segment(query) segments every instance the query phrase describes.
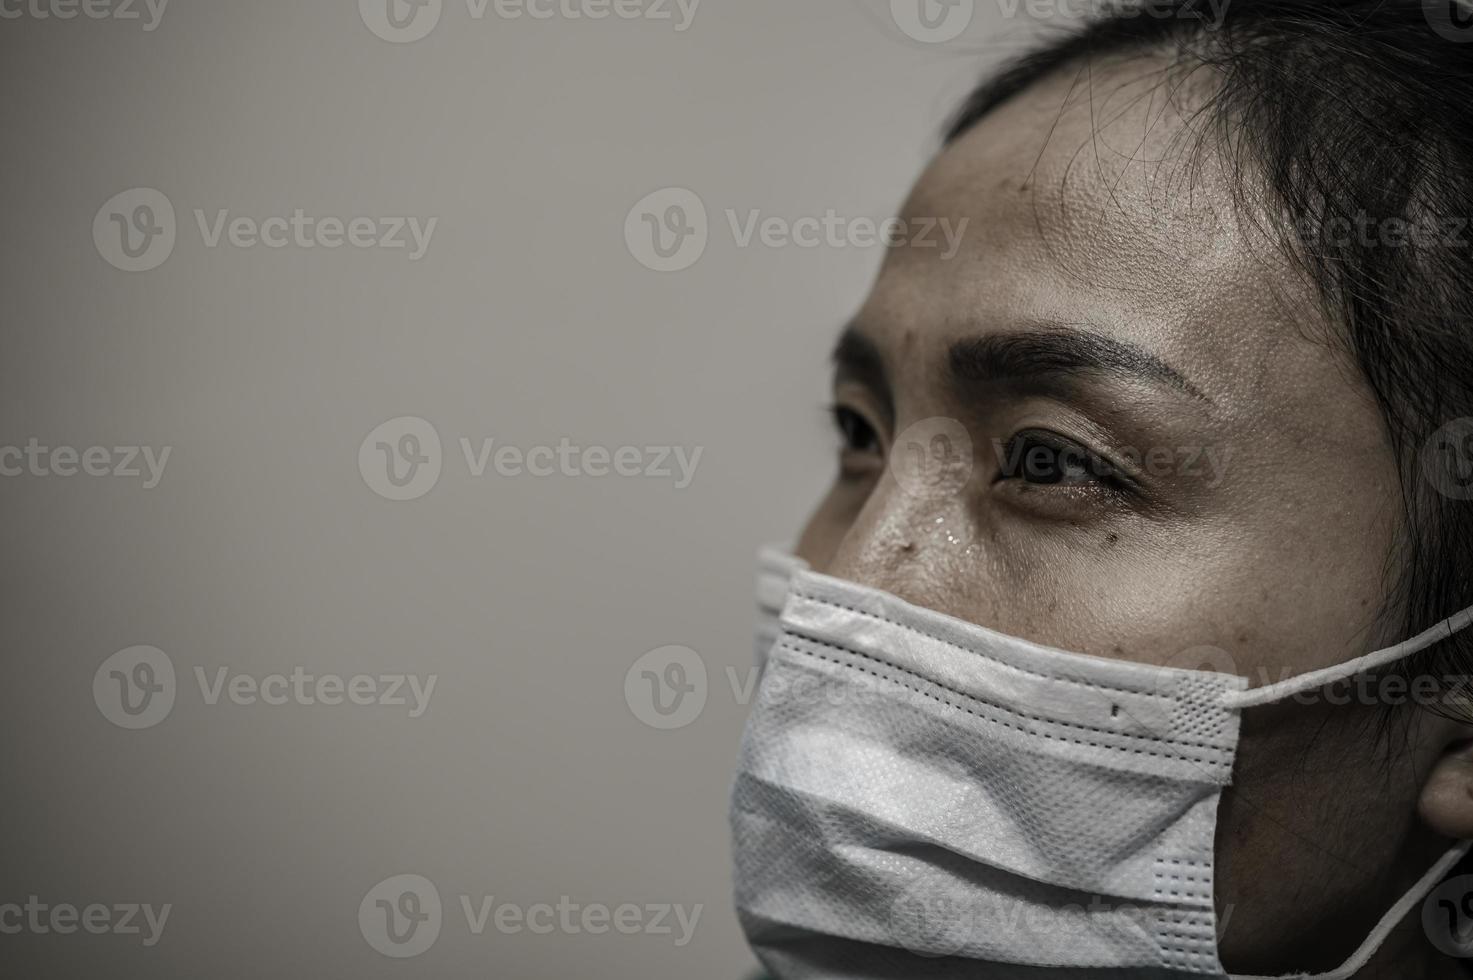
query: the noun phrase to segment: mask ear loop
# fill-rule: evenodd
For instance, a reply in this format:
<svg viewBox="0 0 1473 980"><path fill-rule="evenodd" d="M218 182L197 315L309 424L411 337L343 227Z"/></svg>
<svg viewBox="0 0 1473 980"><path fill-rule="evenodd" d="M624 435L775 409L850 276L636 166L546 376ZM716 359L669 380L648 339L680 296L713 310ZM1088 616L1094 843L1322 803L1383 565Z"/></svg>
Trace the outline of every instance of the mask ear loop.
<svg viewBox="0 0 1473 980"><path fill-rule="evenodd" d="M1221 705L1230 710L1266 705L1403 659L1446 639L1473 623L1473 607L1469 607L1416 636L1393 646L1366 655L1357 659L1300 675L1281 682L1251 689L1224 692Z"/></svg>
<svg viewBox="0 0 1473 980"><path fill-rule="evenodd" d="M1258 688L1225 692L1221 703L1226 709L1235 710L1270 704L1294 695L1401 660L1448 638L1473 623L1473 607L1469 607L1406 641L1356 659ZM1321 974L1296 973L1278 977L1232 975L1232 980L1349 980L1365 966L1399 924L1473 848L1473 841L1462 841L1449 850L1387 913L1352 957L1336 970Z"/></svg>
<svg viewBox="0 0 1473 980"><path fill-rule="evenodd" d="M1230 980L1351 980L1381 947L1396 927L1442 880L1467 854L1473 846L1473 841L1463 841L1454 847L1435 864L1427 873L1387 914L1378 924L1355 954L1337 969L1321 974L1296 973L1275 977L1268 977L1232 974Z"/></svg>

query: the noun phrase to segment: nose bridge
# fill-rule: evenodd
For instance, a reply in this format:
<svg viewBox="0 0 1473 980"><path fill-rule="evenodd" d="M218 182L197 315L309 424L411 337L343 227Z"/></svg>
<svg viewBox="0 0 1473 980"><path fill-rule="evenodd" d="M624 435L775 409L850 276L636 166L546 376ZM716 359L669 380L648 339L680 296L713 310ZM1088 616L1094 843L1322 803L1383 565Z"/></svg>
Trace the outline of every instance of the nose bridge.
<svg viewBox="0 0 1473 980"><path fill-rule="evenodd" d="M952 574L960 564L981 560L975 529L961 488L938 485L935 481L920 485L893 471L883 478L839 544L825 572L829 575L889 592L918 605L941 609L949 605L948 591L963 587Z"/></svg>
<svg viewBox="0 0 1473 980"><path fill-rule="evenodd" d="M835 577L895 594L910 600L915 590L914 584L921 575L920 563L923 552L918 542L921 537L887 518L873 523L857 522L843 540L827 572Z"/></svg>

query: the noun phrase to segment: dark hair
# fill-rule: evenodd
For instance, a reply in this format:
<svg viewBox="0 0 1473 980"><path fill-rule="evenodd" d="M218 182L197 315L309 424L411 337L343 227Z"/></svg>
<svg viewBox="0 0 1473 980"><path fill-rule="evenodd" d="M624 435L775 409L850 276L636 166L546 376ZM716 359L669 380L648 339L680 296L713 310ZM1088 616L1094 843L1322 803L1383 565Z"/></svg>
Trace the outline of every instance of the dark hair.
<svg viewBox="0 0 1473 980"><path fill-rule="evenodd" d="M1203 71L1215 80L1195 128L1198 144L1225 154L1241 213L1256 222L1266 218L1293 262L1310 280L1374 393L1401 473L1405 536L1400 552L1388 557L1387 580L1391 596L1381 621L1388 632L1412 635L1473 604L1473 500L1466 469L1473 461L1473 421L1455 422L1473 415L1473 235L1473 47L1473 28L1460 35L1454 0L1225 0L1218 23L1207 19L1214 9L1196 0L1148 0L1142 7L1122 6L1006 68L971 94L948 128L947 143L959 138L993 109L1046 75L1087 65L1089 59L1138 53L1168 56L1166 84ZM1400 669L1441 678L1473 673L1473 634L1465 630ZM1416 240L1398 244L1345 233L1346 223L1370 219L1385 228L1389 218L1419 230ZM1449 458L1437 433L1462 439ZM1263 199L1280 213L1263 215Z"/></svg>

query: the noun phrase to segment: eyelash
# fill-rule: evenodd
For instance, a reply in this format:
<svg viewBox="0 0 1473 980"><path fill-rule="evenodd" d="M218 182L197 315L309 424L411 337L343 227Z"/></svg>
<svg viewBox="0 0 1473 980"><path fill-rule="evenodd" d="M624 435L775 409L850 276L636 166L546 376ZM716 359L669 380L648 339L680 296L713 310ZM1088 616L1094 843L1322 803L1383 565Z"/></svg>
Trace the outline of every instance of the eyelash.
<svg viewBox="0 0 1473 980"><path fill-rule="evenodd" d="M1134 482L1107 460L1075 441L1049 431L1032 429L1019 431L1002 444L997 482L1013 480L1028 488L1054 488L1061 491L1087 492L1096 490L1122 495L1133 490ZM882 453L882 442L879 434L860 412L841 404L828 406L828 412L841 441L841 457L878 456ZM1066 473L1056 472L1071 466L1078 479L1069 482ZM1041 465L1055 467L1040 472L1040 449L1044 454Z"/></svg>
<svg viewBox="0 0 1473 980"><path fill-rule="evenodd" d="M1130 489L1130 482L1115 465L1076 442L1054 433L1041 430L1023 430L1003 443L998 480L1019 480L1030 486L1080 488L1092 486L1113 492L1124 492ZM1068 479L1073 473L1075 480Z"/></svg>
<svg viewBox="0 0 1473 980"><path fill-rule="evenodd" d="M841 450L847 453L878 453L880 449L880 437L872 425L858 412L846 406L836 404L830 406L828 410L833 423L842 441Z"/></svg>

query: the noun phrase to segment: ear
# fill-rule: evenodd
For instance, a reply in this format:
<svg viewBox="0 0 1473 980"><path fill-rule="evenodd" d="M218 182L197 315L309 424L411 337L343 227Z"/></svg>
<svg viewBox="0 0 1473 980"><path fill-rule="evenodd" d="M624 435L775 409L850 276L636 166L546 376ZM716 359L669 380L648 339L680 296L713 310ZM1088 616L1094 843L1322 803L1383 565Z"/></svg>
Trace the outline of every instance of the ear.
<svg viewBox="0 0 1473 980"><path fill-rule="evenodd" d="M1446 745L1423 786L1419 801L1419 812L1424 822L1440 835L1453 839L1473 839L1473 740L1463 737ZM1459 725L1465 737L1468 728Z"/></svg>

